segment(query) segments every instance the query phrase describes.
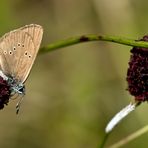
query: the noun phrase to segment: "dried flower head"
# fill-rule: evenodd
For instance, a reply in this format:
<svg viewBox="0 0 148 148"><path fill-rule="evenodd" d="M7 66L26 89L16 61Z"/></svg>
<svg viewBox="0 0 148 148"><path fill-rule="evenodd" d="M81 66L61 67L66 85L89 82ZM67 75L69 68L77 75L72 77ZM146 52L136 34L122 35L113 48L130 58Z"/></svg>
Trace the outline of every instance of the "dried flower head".
<svg viewBox="0 0 148 148"><path fill-rule="evenodd" d="M127 77L126 79L128 83L128 91L129 91L131 95L135 96L135 100L142 101L148 101L148 48L134 47L131 50L132 55L131 55L129 63L129 67L127 73ZM144 36L140 41L148 41L148 36Z"/></svg>
<svg viewBox="0 0 148 148"><path fill-rule="evenodd" d="M3 109L5 104L6 106L9 101L10 97L11 90L10 92L10 87L7 82L8 81L4 80L0 75L0 109Z"/></svg>

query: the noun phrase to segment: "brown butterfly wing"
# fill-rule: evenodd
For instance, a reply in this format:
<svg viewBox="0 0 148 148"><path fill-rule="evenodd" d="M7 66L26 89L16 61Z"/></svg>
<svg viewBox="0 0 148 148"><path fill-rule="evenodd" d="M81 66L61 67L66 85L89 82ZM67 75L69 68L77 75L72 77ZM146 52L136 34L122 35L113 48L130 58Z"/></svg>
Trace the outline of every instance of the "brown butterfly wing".
<svg viewBox="0 0 148 148"><path fill-rule="evenodd" d="M1 38L0 45L0 63L2 71L7 75L10 75L17 79L23 83L27 78L29 74L35 59L37 54L42 37L43 32L42 28L38 25L29 25L24 27L23 27L6 34ZM38 40L39 42L39 43L37 42ZM39 37L34 37L37 36Z"/></svg>
<svg viewBox="0 0 148 148"><path fill-rule="evenodd" d="M39 49L43 34L43 29L40 25L34 24L29 24L31 25L26 25L26 26L21 28L21 31L22 29L25 33L26 32L32 37L33 41L34 44L37 49Z"/></svg>

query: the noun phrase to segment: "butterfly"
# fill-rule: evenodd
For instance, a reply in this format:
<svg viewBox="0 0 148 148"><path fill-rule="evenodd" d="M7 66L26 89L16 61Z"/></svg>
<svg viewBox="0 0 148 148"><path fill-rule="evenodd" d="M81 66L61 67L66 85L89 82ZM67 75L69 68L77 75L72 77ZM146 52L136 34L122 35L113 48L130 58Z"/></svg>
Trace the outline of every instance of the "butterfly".
<svg viewBox="0 0 148 148"><path fill-rule="evenodd" d="M27 79L34 62L38 52L41 42L43 34L43 29L40 25L34 24L30 24L12 31L11 31L0 38L0 109L4 108L4 106L8 104L10 98L11 99L14 95L18 94L21 97L19 101L16 106L16 113L18 113L22 99L25 94L25 86L24 84Z"/></svg>

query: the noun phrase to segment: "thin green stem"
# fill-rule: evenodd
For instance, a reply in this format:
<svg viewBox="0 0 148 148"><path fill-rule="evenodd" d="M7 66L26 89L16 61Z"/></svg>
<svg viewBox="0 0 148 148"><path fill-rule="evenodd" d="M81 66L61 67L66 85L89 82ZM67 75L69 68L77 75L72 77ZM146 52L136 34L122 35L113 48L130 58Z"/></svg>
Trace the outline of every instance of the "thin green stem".
<svg viewBox="0 0 148 148"><path fill-rule="evenodd" d="M92 34L90 35L84 35L70 38L52 43L44 47L40 48L40 51L41 53L48 52L64 47L81 43L93 41L105 41L112 42L120 44L122 44L130 46L143 47L148 48L148 42L135 40L134 39L130 39L122 37L115 36L99 35Z"/></svg>
<svg viewBox="0 0 148 148"><path fill-rule="evenodd" d="M107 140L109 136L109 133L106 133L104 136L102 141L98 148L104 148Z"/></svg>

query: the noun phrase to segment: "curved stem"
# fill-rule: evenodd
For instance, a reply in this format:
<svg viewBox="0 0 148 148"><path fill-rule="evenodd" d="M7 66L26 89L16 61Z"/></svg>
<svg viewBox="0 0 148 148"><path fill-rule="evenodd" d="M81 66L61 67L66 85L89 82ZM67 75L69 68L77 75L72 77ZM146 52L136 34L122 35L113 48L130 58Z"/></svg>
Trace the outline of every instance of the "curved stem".
<svg viewBox="0 0 148 148"><path fill-rule="evenodd" d="M100 146L97 148L104 148L109 135L109 133L105 133L105 134L102 141Z"/></svg>
<svg viewBox="0 0 148 148"><path fill-rule="evenodd" d="M134 39L130 39L122 37L115 36L99 35L91 34L89 35L84 35L70 38L52 43L44 47L40 48L40 51L41 53L48 52L64 47L66 47L72 45L86 42L95 41L105 41L112 42L120 44L129 45L127 46L132 46L143 47L148 48L148 42L135 40Z"/></svg>

